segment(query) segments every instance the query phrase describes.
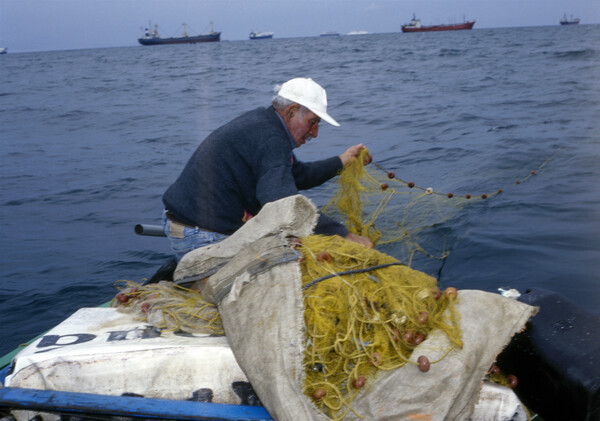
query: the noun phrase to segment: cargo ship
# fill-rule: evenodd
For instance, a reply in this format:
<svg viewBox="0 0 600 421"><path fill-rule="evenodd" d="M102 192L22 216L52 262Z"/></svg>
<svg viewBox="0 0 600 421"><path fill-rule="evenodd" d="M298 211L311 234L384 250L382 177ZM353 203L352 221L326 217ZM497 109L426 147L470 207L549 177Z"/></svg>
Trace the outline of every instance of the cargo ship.
<svg viewBox="0 0 600 421"><path fill-rule="evenodd" d="M401 26L402 32L423 32L438 31L461 30L469 30L473 28L475 21L463 21L462 23L454 24L443 24L427 26L422 26L420 19L417 19L413 13L413 17L409 23Z"/></svg>
<svg viewBox="0 0 600 421"><path fill-rule="evenodd" d="M158 25L155 25L153 29L146 28L144 36L138 39L139 44L147 46L150 45L175 44L195 43L208 42L216 42L220 41L221 32L214 32L213 22L211 22L211 32L206 34L194 35L189 35L186 30L186 23L183 24L183 35L179 37L174 37L164 38L159 35L158 29Z"/></svg>
<svg viewBox="0 0 600 421"><path fill-rule="evenodd" d="M269 39L273 38L274 33L272 32L251 32L249 36L249 39L253 40L264 39Z"/></svg>
<svg viewBox="0 0 600 421"><path fill-rule="evenodd" d="M560 20L560 24L563 25L574 25L579 24L580 20L579 18L573 18L572 14L570 18L569 19L566 15L566 12Z"/></svg>

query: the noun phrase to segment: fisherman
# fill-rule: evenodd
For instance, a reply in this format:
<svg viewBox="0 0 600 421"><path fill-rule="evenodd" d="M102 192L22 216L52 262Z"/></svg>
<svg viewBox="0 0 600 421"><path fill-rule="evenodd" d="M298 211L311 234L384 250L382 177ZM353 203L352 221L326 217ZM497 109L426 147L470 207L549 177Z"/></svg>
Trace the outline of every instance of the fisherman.
<svg viewBox="0 0 600 421"><path fill-rule="evenodd" d="M299 190L316 187L336 176L343 168L355 159L364 146L360 144L352 146L340 155L318 161L305 163L298 160L292 150L317 137L321 119L334 126L340 126L327 112L326 91L310 78L296 78L288 81L281 86L270 107L259 107L240 116L212 132L197 148L176 180L163 195L164 210L163 225L164 231L178 260L191 250L220 241L240 228L248 219L257 214L266 203L297 194ZM328 235L339 235L370 248L374 247L369 239L352 233L341 223L320 213L314 233ZM365 164L371 163L371 156L366 156Z"/></svg>

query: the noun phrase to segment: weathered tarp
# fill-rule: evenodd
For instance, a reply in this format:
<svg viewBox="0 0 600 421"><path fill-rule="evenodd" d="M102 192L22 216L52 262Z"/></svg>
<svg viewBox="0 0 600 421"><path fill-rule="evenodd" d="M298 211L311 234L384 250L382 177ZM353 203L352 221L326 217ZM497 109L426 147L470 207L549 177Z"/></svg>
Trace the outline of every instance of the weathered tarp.
<svg viewBox="0 0 600 421"><path fill-rule="evenodd" d="M212 300L217 304L230 345L237 360L266 409L276 420L323 420L328 419L303 392L304 378L303 354L305 341L300 265L290 255L289 237L301 237L311 232L317 215L316 209L307 198L299 195L269 204L241 229L219 245L196 250L183 257L175 276L181 280L201 280L211 273L203 293L205 299ZM472 415L485 374L499 353L515 333L523 329L527 320L537 312L536 308L498 295L474 290L463 290L458 293L457 309L465 347L453 350L423 374L414 363L389 372L382 372L353 400L352 409L345 419L399 420L403 419L466 420ZM442 332L433 331L413 352L415 362L418 355L428 355L433 362L451 347ZM235 247L235 260L230 248Z"/></svg>
<svg viewBox="0 0 600 421"><path fill-rule="evenodd" d="M133 394L149 398L156 398L239 404L254 399L242 394L252 391L244 374L239 367L232 353L226 338L201 334L189 334L160 331L153 326L115 308L82 308L19 353L13 361L14 369L5 379L4 386L36 389L114 395ZM15 416L20 420L29 420L35 415L26 411L14 411ZM54 419L58 416L44 415L44 419Z"/></svg>

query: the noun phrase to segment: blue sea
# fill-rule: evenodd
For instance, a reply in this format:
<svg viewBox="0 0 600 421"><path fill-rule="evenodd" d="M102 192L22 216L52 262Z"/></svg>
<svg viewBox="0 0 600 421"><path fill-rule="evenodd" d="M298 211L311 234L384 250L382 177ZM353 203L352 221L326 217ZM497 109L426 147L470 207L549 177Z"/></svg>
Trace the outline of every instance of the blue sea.
<svg viewBox="0 0 600 421"><path fill-rule="evenodd" d="M136 236L134 224L159 224L162 211L161 195L178 174L192 152L208 133L243 112L270 103L275 85L297 76L312 78L327 88L330 114L342 124L338 129L322 123L318 137L298 150L299 159L312 160L341 153L347 147L361 142L369 148L376 164L400 178L437 191L478 194L504 189L503 193L467 207L431 230L451 253L432 273L445 286L498 292L498 288L542 288L558 292L587 310L598 313L600 294L600 25L556 26L407 34L397 33L224 42L207 44L113 48L0 55L0 280L0 355L62 321L80 307L100 305L114 297L117 280L141 280L150 276L171 256L166 238ZM326 203L333 189L330 184L306 193L320 206Z"/></svg>

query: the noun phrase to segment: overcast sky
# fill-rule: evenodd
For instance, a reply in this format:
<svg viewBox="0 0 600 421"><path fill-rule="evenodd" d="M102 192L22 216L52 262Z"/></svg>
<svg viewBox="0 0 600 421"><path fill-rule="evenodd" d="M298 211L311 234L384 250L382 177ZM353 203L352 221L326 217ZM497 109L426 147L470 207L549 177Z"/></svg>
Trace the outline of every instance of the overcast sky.
<svg viewBox="0 0 600 421"><path fill-rule="evenodd" d="M0 47L8 48L9 53L38 51L128 46L137 45L137 41L150 21L158 24L162 36L178 36L182 23L186 22L189 34L209 32L211 20L216 30L222 32L221 41L246 40L250 31L273 31L276 38L316 36L325 31L337 31L344 34L354 30L363 30L372 33L399 32L402 24L408 22L414 12L424 25L459 22L464 19L476 20L475 29L486 28L558 25L563 14L581 17L581 24L600 24L600 0L0 0Z"/></svg>

